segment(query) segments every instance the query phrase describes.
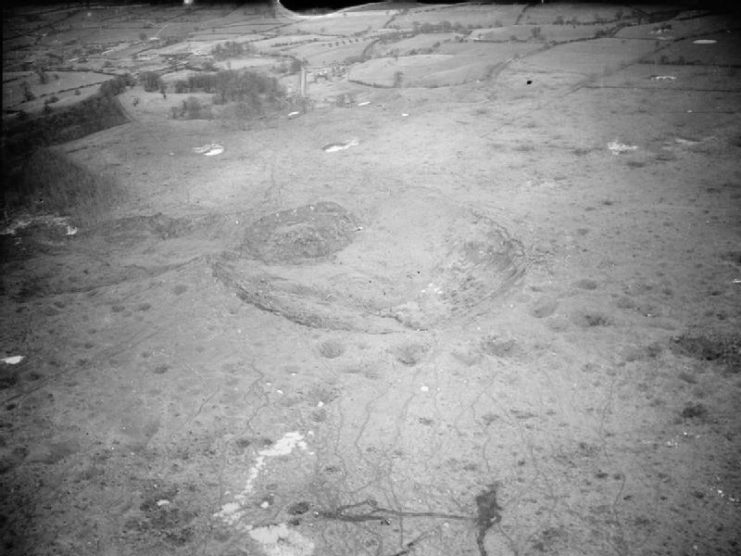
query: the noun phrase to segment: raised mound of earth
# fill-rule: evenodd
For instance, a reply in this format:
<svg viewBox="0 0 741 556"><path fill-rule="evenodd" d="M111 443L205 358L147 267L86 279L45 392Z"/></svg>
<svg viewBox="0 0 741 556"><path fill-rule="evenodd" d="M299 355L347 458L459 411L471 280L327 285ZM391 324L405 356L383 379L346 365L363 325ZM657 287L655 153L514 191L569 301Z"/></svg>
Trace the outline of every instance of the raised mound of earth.
<svg viewBox="0 0 741 556"><path fill-rule="evenodd" d="M267 263L296 264L315 261L326 257L342 249L351 243L358 226L353 216L338 204L330 202L321 202L271 214L261 218L247 228L241 250L245 256L255 258Z"/></svg>
<svg viewBox="0 0 741 556"><path fill-rule="evenodd" d="M330 202L312 204L263 216L248 226L241 249L215 257L212 262L213 274L246 302L306 326L383 333L407 329L423 330L445 325L483 310L493 310L499 299L517 284L525 269L523 246L492 218L469 207L455 205L445 198L407 196L381 205L370 222L363 222L340 205Z"/></svg>

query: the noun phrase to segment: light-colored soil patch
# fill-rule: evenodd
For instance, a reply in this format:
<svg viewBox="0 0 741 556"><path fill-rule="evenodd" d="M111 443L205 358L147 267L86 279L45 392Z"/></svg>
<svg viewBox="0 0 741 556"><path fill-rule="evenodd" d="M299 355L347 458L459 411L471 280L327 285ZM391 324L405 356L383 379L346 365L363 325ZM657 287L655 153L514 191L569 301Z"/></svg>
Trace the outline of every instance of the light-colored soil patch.
<svg viewBox="0 0 741 556"><path fill-rule="evenodd" d="M412 56L401 56L397 58L385 58L375 59L353 67L348 76L351 81L377 87L435 87L461 84L466 82L483 78L493 66L491 61L484 63L477 60L465 65L461 65L461 60L451 55L435 54Z"/></svg>
<svg viewBox="0 0 741 556"><path fill-rule="evenodd" d="M369 43L369 41L356 38L344 39L337 38L336 40L332 40L314 43L288 49L281 49L281 51L296 56L297 58L307 60L309 66L326 66L335 63L341 63L353 58L359 58L367 47Z"/></svg>
<svg viewBox="0 0 741 556"><path fill-rule="evenodd" d="M623 41L616 39L595 39L587 42L582 41L561 45L557 45L546 51L533 54L520 62L522 66L546 72L573 71L584 75L609 74L623 66L639 61L653 50L653 46L645 41Z"/></svg>
<svg viewBox="0 0 741 556"><path fill-rule="evenodd" d="M486 78L498 69L509 63L519 54L535 50L537 46L522 44L508 44L506 48L501 48L479 44L469 48L459 44L447 43L439 48L440 54L420 54L412 56L398 56L383 58L375 58L363 63L353 65L348 74L348 80L377 87L436 87L457 85ZM467 52L462 56L461 51Z"/></svg>

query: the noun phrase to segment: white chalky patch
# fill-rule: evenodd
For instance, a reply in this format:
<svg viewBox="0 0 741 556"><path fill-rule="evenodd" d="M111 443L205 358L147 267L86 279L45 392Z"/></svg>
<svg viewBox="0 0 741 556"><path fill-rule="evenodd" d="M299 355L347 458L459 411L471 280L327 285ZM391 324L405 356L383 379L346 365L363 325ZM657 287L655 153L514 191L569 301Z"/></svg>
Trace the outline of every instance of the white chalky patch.
<svg viewBox="0 0 741 556"><path fill-rule="evenodd" d="M245 513L244 508L247 502L248 495L252 492L255 483L260 473L266 465L268 458L288 455L296 448L307 450L307 445L301 432L287 432L283 437L272 445L258 452L255 462L250 469L245 485L241 492L234 495L234 501L222 505L221 510L214 514L214 517L221 519L228 525L233 526L237 525Z"/></svg>
<svg viewBox="0 0 741 556"><path fill-rule="evenodd" d="M608 149L615 155L621 154L627 152L635 151L639 148L636 146L623 144L616 141L611 141L613 142L608 143Z"/></svg>
<svg viewBox="0 0 741 556"><path fill-rule="evenodd" d="M261 544L263 550L269 556L311 556L314 551L314 543L293 529L289 529L285 523L251 529L249 533L252 539Z"/></svg>

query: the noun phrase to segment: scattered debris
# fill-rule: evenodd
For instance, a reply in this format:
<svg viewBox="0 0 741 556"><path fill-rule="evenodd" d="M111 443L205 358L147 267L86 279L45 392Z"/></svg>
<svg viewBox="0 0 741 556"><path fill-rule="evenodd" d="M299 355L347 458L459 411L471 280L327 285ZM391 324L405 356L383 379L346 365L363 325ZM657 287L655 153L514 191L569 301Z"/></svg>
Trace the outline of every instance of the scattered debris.
<svg viewBox="0 0 741 556"><path fill-rule="evenodd" d="M194 147L192 150L197 154L203 154L211 149L212 145L213 144L209 144L198 147Z"/></svg>
<svg viewBox="0 0 741 556"><path fill-rule="evenodd" d="M359 139L354 138L349 141L342 143L331 143L324 146L322 148L324 151L329 153L347 149L353 146L359 145Z"/></svg>
<svg viewBox="0 0 741 556"><path fill-rule="evenodd" d="M261 544L263 550L267 556L311 556L314 552L315 547L313 542L299 533L298 531L291 529L284 523L273 525L269 525L252 529L249 534L252 539Z"/></svg>
<svg viewBox="0 0 741 556"><path fill-rule="evenodd" d="M691 146L694 145L701 143L701 141L686 139L678 137L676 137L675 140L676 143L683 145Z"/></svg>
<svg viewBox="0 0 741 556"><path fill-rule="evenodd" d="M11 356L5 357L0 360L2 363L10 365L14 365L18 364L23 361L25 357L21 355L14 355L16 356Z"/></svg>
<svg viewBox="0 0 741 556"><path fill-rule="evenodd" d="M193 150L196 154L201 154L205 156L214 156L223 153L225 149L224 150L224 146L214 143L198 147L194 147Z"/></svg>
<svg viewBox="0 0 741 556"><path fill-rule="evenodd" d="M623 144L616 141L611 141L613 142L608 143L607 148L611 151L613 155L618 155L623 153L635 151L639 148L636 146Z"/></svg>
<svg viewBox="0 0 741 556"><path fill-rule="evenodd" d="M78 228L69 224L67 217L49 215L29 216L28 215L19 217L6 227L0 230L0 235L16 235L17 230L22 230L33 225L49 227L60 227L65 229L65 235L71 236L77 234Z"/></svg>
<svg viewBox="0 0 741 556"><path fill-rule="evenodd" d="M715 136L711 136L701 139L687 139L679 137L674 138L677 144L688 146L692 146L700 144L710 140L715 139Z"/></svg>
<svg viewBox="0 0 741 556"><path fill-rule="evenodd" d="M213 156L218 155L224 152L224 147L219 145L212 145L212 149L207 152L204 153L204 156Z"/></svg>

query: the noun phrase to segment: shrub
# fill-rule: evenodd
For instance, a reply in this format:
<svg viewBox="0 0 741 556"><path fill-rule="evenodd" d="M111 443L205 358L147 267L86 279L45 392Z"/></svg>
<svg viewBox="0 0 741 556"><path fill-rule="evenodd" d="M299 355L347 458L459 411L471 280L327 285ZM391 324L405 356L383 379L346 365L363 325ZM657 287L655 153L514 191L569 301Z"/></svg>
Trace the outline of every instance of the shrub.
<svg viewBox="0 0 741 556"><path fill-rule="evenodd" d="M340 93L335 99L335 105L339 107L350 107L353 103L353 98L351 94L347 93Z"/></svg>
<svg viewBox="0 0 741 556"><path fill-rule="evenodd" d="M207 108L203 106L198 98L192 96L182 101L181 117L188 119L198 119L211 117Z"/></svg>
<svg viewBox="0 0 741 556"><path fill-rule="evenodd" d="M261 108L277 104L285 97L285 93L278 83L277 79L257 72L246 70L236 71L227 70L218 72L215 76L215 102L219 103L234 102L245 102L256 108Z"/></svg>
<svg viewBox="0 0 741 556"><path fill-rule="evenodd" d="M29 83L24 81L22 84L24 99L27 102L34 100L36 98L32 91L30 86Z"/></svg>
<svg viewBox="0 0 741 556"><path fill-rule="evenodd" d="M157 72L151 71L146 71L141 73L139 77L139 81L142 85L145 91L150 92L155 92L160 90L162 82L160 76Z"/></svg>
<svg viewBox="0 0 741 556"><path fill-rule="evenodd" d="M117 76L114 78L101 84L99 88L100 94L106 97L113 97L125 91L127 85L132 83L131 75L127 74L122 76Z"/></svg>
<svg viewBox="0 0 741 556"><path fill-rule="evenodd" d="M175 81L174 85L174 89L175 93L180 94L185 93L190 91L190 87L189 86L188 81L180 79L180 80Z"/></svg>
<svg viewBox="0 0 741 556"><path fill-rule="evenodd" d="M249 106L246 103L240 102L235 104L234 109L234 113L237 119L242 120L249 119L252 114Z"/></svg>
<svg viewBox="0 0 741 556"><path fill-rule="evenodd" d="M354 55L348 57L342 61L342 64L346 66L364 62L369 58L363 55Z"/></svg>
<svg viewBox="0 0 741 556"><path fill-rule="evenodd" d="M288 106L291 111L295 110L302 113L306 113L314 109L314 101L309 97L303 97L299 94L295 94L288 98L287 97Z"/></svg>
<svg viewBox="0 0 741 556"><path fill-rule="evenodd" d="M234 42L236 41L228 41L222 44L217 44L212 50L212 55L218 60L224 60L228 58L233 58L254 52L254 48L249 44Z"/></svg>

